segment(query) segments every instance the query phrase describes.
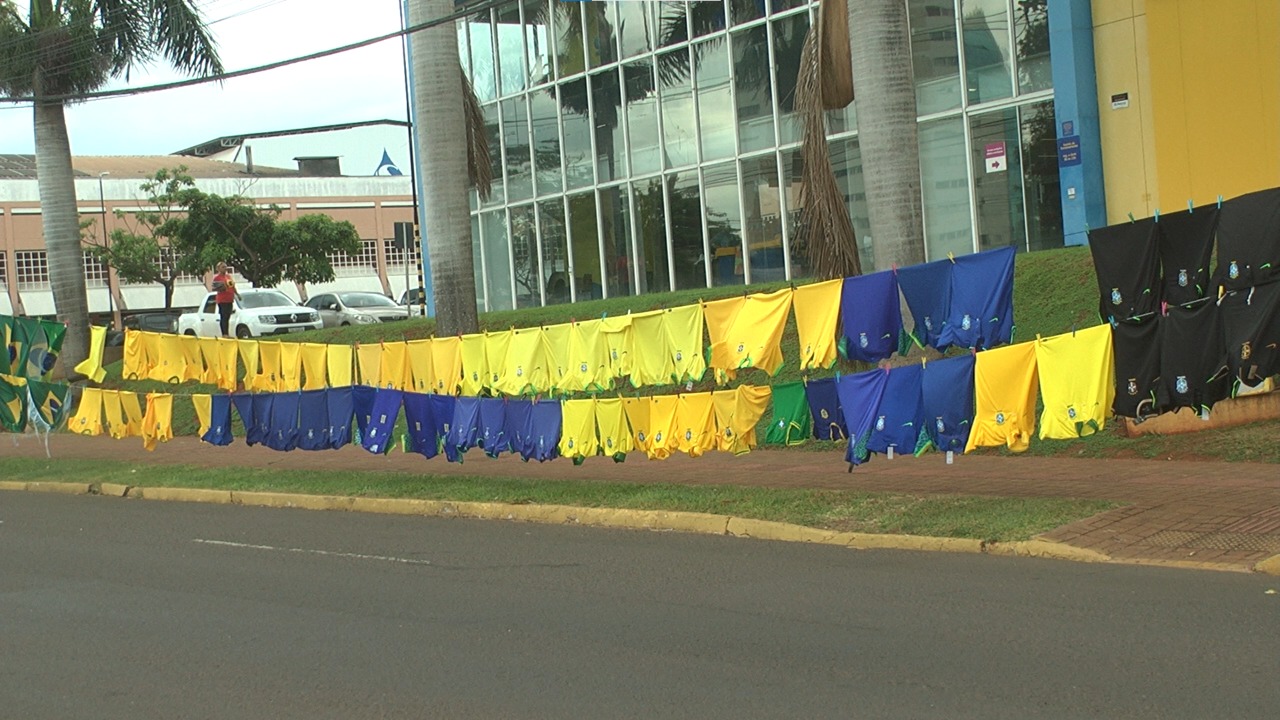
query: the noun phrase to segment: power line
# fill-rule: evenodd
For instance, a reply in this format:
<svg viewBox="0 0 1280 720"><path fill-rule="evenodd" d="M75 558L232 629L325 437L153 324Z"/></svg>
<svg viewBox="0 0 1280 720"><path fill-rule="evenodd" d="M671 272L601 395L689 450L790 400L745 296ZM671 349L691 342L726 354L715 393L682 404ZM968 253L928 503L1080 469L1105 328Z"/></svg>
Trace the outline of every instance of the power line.
<svg viewBox="0 0 1280 720"><path fill-rule="evenodd" d="M449 23L455 22L480 12L513 4L517 0L485 0L453 13L373 38L330 49L254 67L208 76L146 86L77 94L65 94L38 96L32 95L0 98L1 103L30 103L38 101L81 101L130 96L181 88L242 77L311 61L359 49Z"/></svg>

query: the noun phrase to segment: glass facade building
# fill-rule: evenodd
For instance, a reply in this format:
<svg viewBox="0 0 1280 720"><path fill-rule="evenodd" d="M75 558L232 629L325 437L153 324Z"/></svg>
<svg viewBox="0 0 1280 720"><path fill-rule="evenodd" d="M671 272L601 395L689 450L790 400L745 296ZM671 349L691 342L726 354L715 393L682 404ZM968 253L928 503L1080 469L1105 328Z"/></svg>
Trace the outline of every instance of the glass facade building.
<svg viewBox="0 0 1280 720"><path fill-rule="evenodd" d="M489 311L648 292L803 278L810 272L792 251L793 224L800 196L800 126L793 107L802 45L816 17L816 4L800 0L700 0L696 2L570 2L530 0L475 15L457 26L461 61L484 108L495 180L491 198L471 197L478 300ZM1007 245L1030 250L1063 245L1046 3L1041 0L904 0L908 6L918 113L926 251L929 259ZM855 106L827 113L831 161L859 237L866 269L875 267L870 245Z"/></svg>

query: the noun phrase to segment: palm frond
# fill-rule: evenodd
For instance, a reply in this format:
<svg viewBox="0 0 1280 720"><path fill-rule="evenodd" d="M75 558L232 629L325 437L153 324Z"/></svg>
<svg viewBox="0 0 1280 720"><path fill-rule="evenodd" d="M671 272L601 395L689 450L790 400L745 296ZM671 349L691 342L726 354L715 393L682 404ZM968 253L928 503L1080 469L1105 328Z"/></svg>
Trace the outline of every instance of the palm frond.
<svg viewBox="0 0 1280 720"><path fill-rule="evenodd" d="M803 165L799 198L800 211L793 240L793 255L805 259L817 278L830 279L860 275L862 271L856 244L856 236L843 195L836 181L829 154L824 114L821 39L819 27L811 27L802 49L796 92L796 109L802 124L801 154Z"/></svg>
<svg viewBox="0 0 1280 720"><path fill-rule="evenodd" d="M215 43L197 8L188 0L150 0L149 45L176 69L192 75L203 76L221 73L223 68Z"/></svg>
<svg viewBox="0 0 1280 720"><path fill-rule="evenodd" d="M459 69L463 91L464 113L467 137L468 169L472 186L476 188L480 198L486 200L490 197L493 177L493 168L491 160L491 153L483 110L464 69L459 64Z"/></svg>

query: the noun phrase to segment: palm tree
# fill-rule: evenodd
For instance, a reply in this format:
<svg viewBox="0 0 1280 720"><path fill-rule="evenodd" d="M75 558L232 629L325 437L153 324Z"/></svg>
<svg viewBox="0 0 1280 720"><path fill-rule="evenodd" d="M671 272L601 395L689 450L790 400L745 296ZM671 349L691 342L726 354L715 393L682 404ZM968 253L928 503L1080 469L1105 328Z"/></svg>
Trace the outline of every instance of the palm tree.
<svg viewBox="0 0 1280 720"><path fill-rule="evenodd" d="M458 98L471 95L459 73L439 70L460 67L456 30L453 24L447 23L413 33L411 40L414 81L413 96L420 163L426 185L422 214L425 237L430 239L429 247L438 334L444 336L477 332L478 327L470 217L466 185L457 181L480 163L469 163L468 148L474 134L469 132L464 105ZM409 24L413 26L454 12L452 0L415 0L409 4Z"/></svg>
<svg viewBox="0 0 1280 720"><path fill-rule="evenodd" d="M82 250L70 145L63 108L78 95L95 90L151 60L162 59L178 71L199 77L223 72L216 46L193 0L31 0L24 18L13 0L0 0L0 91L9 96L34 96L34 130L39 193L42 207L42 224L57 317L68 326L61 357L65 368L72 368L88 355L89 322Z"/></svg>

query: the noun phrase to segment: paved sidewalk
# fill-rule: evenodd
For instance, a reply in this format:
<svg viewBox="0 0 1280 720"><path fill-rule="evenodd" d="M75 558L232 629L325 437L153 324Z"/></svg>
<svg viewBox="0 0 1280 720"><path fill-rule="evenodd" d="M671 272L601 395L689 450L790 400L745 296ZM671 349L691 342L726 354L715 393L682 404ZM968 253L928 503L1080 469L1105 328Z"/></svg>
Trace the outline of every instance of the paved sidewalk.
<svg viewBox="0 0 1280 720"><path fill-rule="evenodd" d="M1044 538L1105 553L1113 558L1154 563L1204 563L1242 570L1280 552L1280 467L1262 464L1141 460L1104 460L1036 457L960 456L948 467L941 454L876 460L849 473L839 451L759 450L739 458L716 452L696 459L680 456L654 463L637 454L621 465L600 456L576 467L564 460L543 464L525 463L513 455L491 460L474 450L461 465L394 451L388 456L374 456L355 446L336 451L279 453L260 446L249 448L238 441L225 449L179 437L148 454L137 439L117 440L60 434L50 438L53 458L108 459L150 464L222 465L327 470L369 470L446 475L482 475L631 482L665 482L843 489L938 494L1090 498L1123 501L1133 504L1052 530ZM43 458L44 447L27 436L15 447L3 440L0 453Z"/></svg>

